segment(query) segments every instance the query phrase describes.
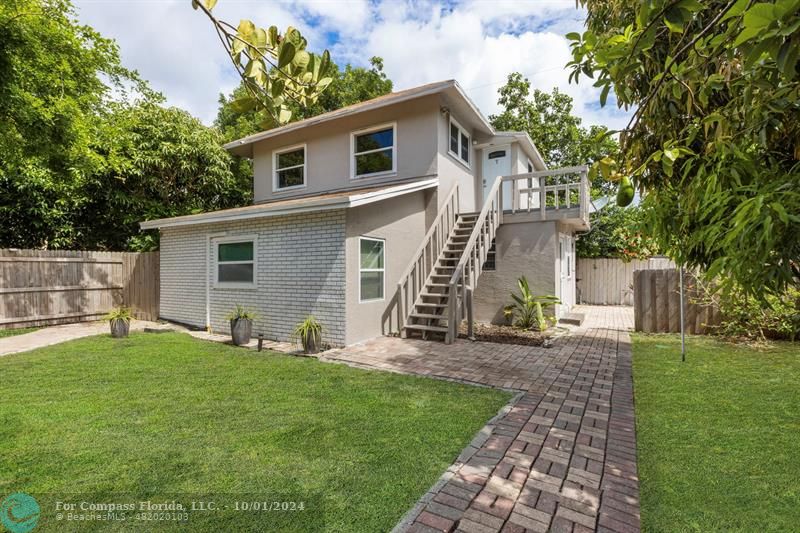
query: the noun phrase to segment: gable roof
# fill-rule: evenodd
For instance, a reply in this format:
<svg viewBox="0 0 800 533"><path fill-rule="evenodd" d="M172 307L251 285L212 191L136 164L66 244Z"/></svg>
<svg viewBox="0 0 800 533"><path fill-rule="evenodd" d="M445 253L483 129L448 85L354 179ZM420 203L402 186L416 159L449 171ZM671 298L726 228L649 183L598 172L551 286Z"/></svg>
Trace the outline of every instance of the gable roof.
<svg viewBox="0 0 800 533"><path fill-rule="evenodd" d="M494 129L456 81L451 79L424 85L391 93L358 103L275 128L250 135L226 144L223 147L239 156L252 157L252 144L259 141L311 126L335 120L341 118L434 94L444 94L460 104L470 112L478 125L489 135L494 135Z"/></svg>
<svg viewBox="0 0 800 533"><path fill-rule="evenodd" d="M307 197L286 199L271 202L190 215L145 221L140 223L141 230L230 221L286 215L316 211L355 207L438 186L438 178L408 182L398 185L372 187L319 194Z"/></svg>

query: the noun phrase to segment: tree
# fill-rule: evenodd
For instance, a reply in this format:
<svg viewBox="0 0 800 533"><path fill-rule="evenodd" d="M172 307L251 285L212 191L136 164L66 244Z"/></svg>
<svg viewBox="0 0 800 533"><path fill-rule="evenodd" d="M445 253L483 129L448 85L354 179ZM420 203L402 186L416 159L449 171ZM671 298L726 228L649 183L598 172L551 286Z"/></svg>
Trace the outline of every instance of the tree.
<svg viewBox="0 0 800 533"><path fill-rule="evenodd" d="M75 21L73 9L68 0L16 0L0 3L0 220L0 247L48 248L135 249L152 248L157 242L153 236L139 235L138 222L145 219L179 215L246 204L250 194L250 179L239 181L231 171L232 159L221 147L220 135L181 110L160 108L163 98L121 65L116 44Z"/></svg>
<svg viewBox="0 0 800 533"><path fill-rule="evenodd" d="M370 68L354 67L349 64L341 71L336 64L332 65L329 74L333 81L315 103L304 108L292 103L288 104L292 109L292 121L308 118L390 93L393 85L383 70L383 60L377 56L370 59ZM231 141L276 126L269 119L264 110L250 107L241 108L237 103L246 90L242 83L228 96L220 95L220 106L214 125L220 129L226 141Z"/></svg>
<svg viewBox="0 0 800 533"><path fill-rule="evenodd" d="M330 55L327 50L318 56L306 50L308 44L297 29L291 26L281 35L275 25L265 29L257 26L250 20L242 19L237 27L215 17L212 11L218 0L192 0L192 8L201 10L211 22L223 46L227 51L236 70L240 76L246 93L237 100L237 105L243 109L254 107L264 111L268 119L275 125L286 124L292 119L292 104L304 108L314 104L322 92L333 80L328 74L331 66Z"/></svg>
<svg viewBox="0 0 800 533"><path fill-rule="evenodd" d="M66 0L7 0L0 4L0 221L0 246L25 247L66 247L75 241L75 229L71 222L72 213L81 208L88 200L82 189L88 177L97 169L100 162L89 146L99 127L99 121L112 89L124 94L127 88L142 91L147 89L134 73L121 67L116 44L75 21L71 4Z"/></svg>
<svg viewBox="0 0 800 533"><path fill-rule="evenodd" d="M155 249L158 244L158 232L140 233L138 223L145 220L185 215L245 205L251 200L251 177L240 178L232 172L232 158L222 147L221 136L215 129L204 126L187 112L177 108L165 108L153 103L144 103L136 106L119 105L109 117L93 147L103 159L102 167L92 175L83 192L90 199L76 215L75 223L79 247L92 249L133 250Z"/></svg>
<svg viewBox="0 0 800 533"><path fill-rule="evenodd" d="M661 246L680 263L701 269L727 283L739 283L748 294L779 293L800 283L800 84L798 80L798 57L800 53L800 1L755 2L751 0L670 0L582 2L587 11L587 32L570 34L573 55L571 80L589 76L601 90L601 105L613 89L619 106L636 109L630 123L620 134L623 156L612 161L622 174L630 175L643 194L651 230Z"/></svg>
<svg viewBox="0 0 800 533"><path fill-rule="evenodd" d="M582 119L573 114L572 98L555 88L550 94L535 88L531 96L531 83L518 72L509 75L506 85L499 90L500 96L498 102L503 110L500 114L490 116L491 123L498 131L523 131L530 135L548 166L552 168L583 165L617 152L618 148L617 142L607 134L607 127L592 125L588 130L581 126ZM608 194L613 187L601 178L593 181L593 196Z"/></svg>
<svg viewBox="0 0 800 533"><path fill-rule="evenodd" d="M645 225L644 214L641 208L637 207L621 208L612 204L608 204L590 215L591 219L591 229L588 233L580 235L575 247L578 257L589 258L618 258L628 261L634 259L646 259L658 253L658 248L654 240L648 236Z"/></svg>

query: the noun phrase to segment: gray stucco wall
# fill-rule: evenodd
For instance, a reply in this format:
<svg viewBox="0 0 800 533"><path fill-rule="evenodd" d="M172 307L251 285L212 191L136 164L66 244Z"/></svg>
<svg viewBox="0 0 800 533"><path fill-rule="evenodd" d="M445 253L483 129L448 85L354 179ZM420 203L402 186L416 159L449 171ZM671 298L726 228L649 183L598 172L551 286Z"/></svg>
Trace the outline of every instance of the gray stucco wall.
<svg viewBox="0 0 800 533"><path fill-rule="evenodd" d="M254 201L259 202L311 195L320 192L373 186L394 181L434 176L437 171L437 122L439 115L439 96L433 95L309 127L255 143L253 147L254 191ZM350 179L351 131L396 121L397 127L397 174L369 178ZM275 149L306 143L306 187L283 192L273 192L272 156Z"/></svg>
<svg viewBox="0 0 800 533"><path fill-rule="evenodd" d="M347 310L346 343L350 344L398 331L398 314L396 300L396 287L400 277L420 245L427 229L426 222L426 208L436 201L435 189L430 189L347 210L347 279L346 302ZM385 281L384 300L359 303L359 236L385 239Z"/></svg>
<svg viewBox="0 0 800 533"><path fill-rule="evenodd" d="M478 198L476 189L478 169L481 165L480 152L470 146L470 165L468 166L449 153L449 133L450 121L448 115L440 113L438 123L438 172L440 183L439 187L440 191L439 202L443 202L455 183L459 183L459 196L461 211L465 213L479 211L481 202ZM466 120L460 120L458 116L453 115L453 119L466 128ZM474 132L468 129L469 134L474 138Z"/></svg>
<svg viewBox="0 0 800 533"><path fill-rule="evenodd" d="M527 277L531 290L538 295L555 295L558 290L557 264L558 242L558 234L555 222L531 222L527 223L507 223L500 226L496 238L496 271L483 271L474 295L474 305L475 319L480 322L504 323L503 308L511 302L511 292L518 292L517 279L523 275Z"/></svg>
<svg viewBox="0 0 800 533"><path fill-rule="evenodd" d="M205 312L206 278L210 284L211 325L214 330L227 333L230 325L223 319L236 303L255 309L261 315L254 325L254 333L263 333L269 338L288 339L295 325L309 314L315 315L325 326L324 339L334 345L344 345L345 338L345 210L334 210L298 215L163 229L161 236L161 316L166 319L200 327L205 327ZM215 288L213 284L214 268L207 268L207 261L213 259L214 239L207 240L207 235L225 236L257 235L257 287L253 289Z"/></svg>

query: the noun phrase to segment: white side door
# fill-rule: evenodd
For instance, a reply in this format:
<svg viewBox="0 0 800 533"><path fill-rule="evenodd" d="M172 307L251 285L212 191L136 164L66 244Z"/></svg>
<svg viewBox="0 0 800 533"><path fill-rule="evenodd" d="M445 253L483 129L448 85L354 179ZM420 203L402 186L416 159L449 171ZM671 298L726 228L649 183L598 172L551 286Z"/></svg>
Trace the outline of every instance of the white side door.
<svg viewBox="0 0 800 533"><path fill-rule="evenodd" d="M512 174L511 169L511 145L500 145L483 148L482 165L483 197L484 203L493 184L497 176L507 176ZM511 182L507 182L503 184L503 210L511 209Z"/></svg>
<svg viewBox="0 0 800 533"><path fill-rule="evenodd" d="M562 304L559 308L562 314L568 312L571 307L575 305L575 279L574 238L570 235L561 234L559 237L560 279L560 297Z"/></svg>

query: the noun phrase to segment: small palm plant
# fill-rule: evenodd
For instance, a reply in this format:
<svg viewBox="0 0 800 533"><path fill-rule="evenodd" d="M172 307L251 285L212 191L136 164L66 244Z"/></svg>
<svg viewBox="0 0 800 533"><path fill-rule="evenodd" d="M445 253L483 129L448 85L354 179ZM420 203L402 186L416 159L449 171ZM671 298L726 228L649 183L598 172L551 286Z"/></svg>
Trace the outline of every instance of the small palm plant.
<svg viewBox="0 0 800 533"><path fill-rule="evenodd" d="M539 331L546 331L550 326L550 319L544 315L544 309L552 305L561 303L557 296L547 295L533 295L530 289L528 281L524 275L518 279L519 295L512 293L513 304L509 305L504 308L504 314L507 319L512 322L514 326L524 329L530 329L535 328Z"/></svg>
<svg viewBox="0 0 800 533"><path fill-rule="evenodd" d="M303 347L304 352L308 354L313 354L319 352L322 342L322 334L323 326L313 315L308 315L305 320L297 325L293 331L292 338L296 343L299 340Z"/></svg>
<svg viewBox="0 0 800 533"><path fill-rule="evenodd" d="M117 338L127 337L129 332L130 322L133 318L133 310L129 307L122 306L113 309L106 314L105 319L109 321L111 333L112 337Z"/></svg>

